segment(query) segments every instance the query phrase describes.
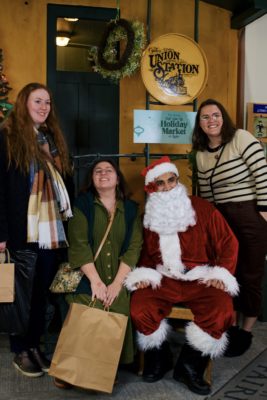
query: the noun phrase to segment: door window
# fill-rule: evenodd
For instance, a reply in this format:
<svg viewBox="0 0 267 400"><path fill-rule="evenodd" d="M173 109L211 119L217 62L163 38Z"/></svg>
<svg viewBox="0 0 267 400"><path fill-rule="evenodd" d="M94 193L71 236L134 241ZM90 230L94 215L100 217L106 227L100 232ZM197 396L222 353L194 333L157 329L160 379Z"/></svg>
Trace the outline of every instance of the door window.
<svg viewBox="0 0 267 400"><path fill-rule="evenodd" d="M56 22L57 26L56 39L57 46L56 47L56 67L57 71L82 72L93 72L94 61L93 54L97 49L107 24L106 21L93 20L73 18L66 18L58 17Z"/></svg>

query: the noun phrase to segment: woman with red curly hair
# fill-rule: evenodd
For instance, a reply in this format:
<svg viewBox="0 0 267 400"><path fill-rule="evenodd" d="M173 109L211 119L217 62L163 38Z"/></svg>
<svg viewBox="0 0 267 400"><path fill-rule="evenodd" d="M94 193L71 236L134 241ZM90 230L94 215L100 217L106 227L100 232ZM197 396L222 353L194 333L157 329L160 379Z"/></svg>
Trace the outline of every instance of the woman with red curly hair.
<svg viewBox="0 0 267 400"><path fill-rule="evenodd" d="M67 147L57 119L51 91L44 85L39 83L30 83L20 91L11 112L3 123L0 130L0 252L4 252L6 248L14 251L18 250L31 249L37 254L28 329L24 335L12 334L10 338L11 351L16 354L12 364L24 375L30 377L37 377L48 371L50 363L40 349L40 338L44 331L46 305L48 289L56 271L59 253L63 247L67 247L67 242L64 230L63 221L72 216L68 192L64 183L70 178L71 170Z"/></svg>

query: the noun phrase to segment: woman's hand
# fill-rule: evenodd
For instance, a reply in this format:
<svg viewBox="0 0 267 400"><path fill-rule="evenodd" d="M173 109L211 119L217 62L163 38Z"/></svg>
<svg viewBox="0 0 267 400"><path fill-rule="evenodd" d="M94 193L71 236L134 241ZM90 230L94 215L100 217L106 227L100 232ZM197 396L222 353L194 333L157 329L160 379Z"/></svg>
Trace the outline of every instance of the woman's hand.
<svg viewBox="0 0 267 400"><path fill-rule="evenodd" d="M0 252L4 252L6 248L6 242L0 242Z"/></svg>
<svg viewBox="0 0 267 400"><path fill-rule="evenodd" d="M261 211L259 212L263 219L267 222L267 212L265 211Z"/></svg>
<svg viewBox="0 0 267 400"><path fill-rule="evenodd" d="M127 275L131 270L129 266L122 261L121 261L115 278L113 282L109 285L107 287L106 299L103 306L110 307L113 302L118 296L123 286L123 283Z"/></svg>
<svg viewBox="0 0 267 400"><path fill-rule="evenodd" d="M206 281L205 284L207 287L213 287L217 289L225 290L225 284L220 280L214 279L213 279Z"/></svg>
<svg viewBox="0 0 267 400"><path fill-rule="evenodd" d="M107 288L106 286L101 279L95 267L94 263L90 263L86 264L81 267L81 271L86 275L90 282L92 293L92 300L97 299L104 303L106 299Z"/></svg>
<svg viewBox="0 0 267 400"><path fill-rule="evenodd" d="M136 287L138 289L144 289L150 286L150 283L147 281L142 281L138 283L137 282Z"/></svg>
<svg viewBox="0 0 267 400"><path fill-rule="evenodd" d="M99 300L105 305L106 297L107 299L107 288L105 284L100 280L96 281L91 281L92 299L93 301L95 298Z"/></svg>
<svg viewBox="0 0 267 400"><path fill-rule="evenodd" d="M107 286L106 299L103 304L107 307L110 307L115 299L117 298L120 292L122 287L122 283L118 282L119 281L114 280L111 284Z"/></svg>

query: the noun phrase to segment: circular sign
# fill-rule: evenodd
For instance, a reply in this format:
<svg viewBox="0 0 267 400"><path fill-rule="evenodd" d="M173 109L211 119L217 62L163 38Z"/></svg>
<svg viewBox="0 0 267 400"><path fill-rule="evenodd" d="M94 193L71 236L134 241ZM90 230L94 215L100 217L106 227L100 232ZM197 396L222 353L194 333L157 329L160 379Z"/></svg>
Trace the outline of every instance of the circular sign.
<svg viewBox="0 0 267 400"><path fill-rule="evenodd" d="M187 36L174 33L170 33L159 37L150 43L143 53L141 61L141 73L143 82L148 92L157 100L164 104L173 105L185 104L190 102L200 94L206 85L208 73L208 69L206 57L203 51L197 43Z"/></svg>

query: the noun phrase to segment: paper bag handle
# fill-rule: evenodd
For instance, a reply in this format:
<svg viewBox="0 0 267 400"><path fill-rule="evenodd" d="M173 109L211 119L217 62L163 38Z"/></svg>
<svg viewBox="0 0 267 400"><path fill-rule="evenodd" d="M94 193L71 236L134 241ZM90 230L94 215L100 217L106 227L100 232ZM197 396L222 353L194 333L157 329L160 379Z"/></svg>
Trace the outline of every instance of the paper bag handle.
<svg viewBox="0 0 267 400"><path fill-rule="evenodd" d="M88 305L90 307L94 308L96 304L96 299L97 301L96 297L95 299L90 301Z"/></svg>
<svg viewBox="0 0 267 400"><path fill-rule="evenodd" d="M94 308L96 304L97 299L95 297L95 299L90 301L88 305L90 307ZM109 312L110 307L108 306L107 308L106 306L102 309L105 311Z"/></svg>
<svg viewBox="0 0 267 400"><path fill-rule="evenodd" d="M0 253L0 264L1 262L6 263L4 262L10 263L10 254L8 249L6 247L5 250L3 253ZM5 255L4 259L2 259L1 254L4 254Z"/></svg>
<svg viewBox="0 0 267 400"><path fill-rule="evenodd" d="M7 262L10 263L10 253L8 249L6 248L5 250Z"/></svg>

